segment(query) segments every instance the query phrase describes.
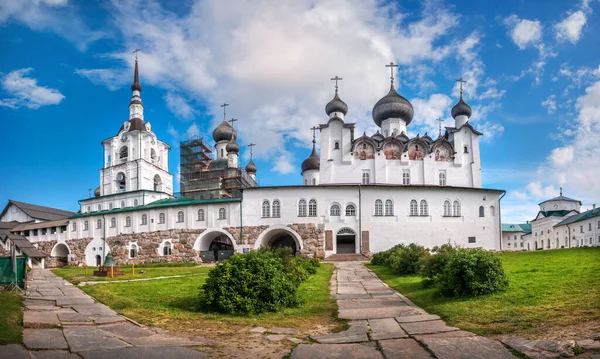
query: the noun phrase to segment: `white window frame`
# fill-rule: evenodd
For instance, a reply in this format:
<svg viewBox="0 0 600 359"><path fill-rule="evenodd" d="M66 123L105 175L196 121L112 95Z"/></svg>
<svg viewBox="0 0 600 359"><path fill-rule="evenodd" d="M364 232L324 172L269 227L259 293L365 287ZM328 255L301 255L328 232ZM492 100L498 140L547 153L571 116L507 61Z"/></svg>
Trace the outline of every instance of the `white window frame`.
<svg viewBox="0 0 600 359"><path fill-rule="evenodd" d="M403 185L410 185L410 170L403 170Z"/></svg>
<svg viewBox="0 0 600 359"><path fill-rule="evenodd" d="M374 204L374 215L377 216L383 216L383 203L381 199L376 199L376 200Z"/></svg>
<svg viewBox="0 0 600 359"><path fill-rule="evenodd" d="M272 218L280 218L281 216L281 203L278 199L274 199L272 203L272 209L271 207L272 213L271 212Z"/></svg>

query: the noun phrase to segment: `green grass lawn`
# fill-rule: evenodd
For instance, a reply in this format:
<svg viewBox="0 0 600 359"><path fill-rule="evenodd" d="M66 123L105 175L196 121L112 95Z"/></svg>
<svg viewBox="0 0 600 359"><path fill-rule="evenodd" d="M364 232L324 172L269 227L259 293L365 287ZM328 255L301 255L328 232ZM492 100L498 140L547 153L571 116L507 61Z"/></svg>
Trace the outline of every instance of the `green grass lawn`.
<svg viewBox="0 0 600 359"><path fill-rule="evenodd" d="M299 293L305 300L304 304L297 308L288 308L276 313L267 313L245 317L238 317L213 313L201 313L197 307L199 303L199 287L206 281L206 276L199 276L126 283L115 283L109 286L98 285L82 287L83 290L98 300L120 313L146 325L157 326L172 330L189 330L210 335L221 333L226 336L244 327L293 327L302 331L313 330L319 326L343 326L343 322L336 320L337 308L334 301L330 300L329 286L334 266L323 263L316 274L312 276L300 286Z"/></svg>
<svg viewBox="0 0 600 359"><path fill-rule="evenodd" d="M388 267L368 265L380 278L430 313L439 315L451 325L483 335L514 333L534 337L546 334L566 326L573 326L587 322L600 320L600 248L582 248L531 252L506 253L498 254L510 282L509 287L505 292L480 297L459 299L438 297L433 289L424 289L421 285L422 278L418 276L399 276L394 274Z"/></svg>
<svg viewBox="0 0 600 359"><path fill-rule="evenodd" d="M75 284L85 281L101 281L124 280L146 278L151 278L163 276L185 275L192 274L207 274L211 267L207 266L199 266L191 264L186 264L189 266L168 266L164 267L140 265L134 267L135 275L132 275L132 271L131 266L120 266L120 270L125 274L122 276L116 276L112 278L108 277L97 277L92 275L93 271L97 270L97 267L88 267L88 275L85 274L86 270L84 267L66 267L56 268L51 270L57 275ZM144 271L143 275L140 271Z"/></svg>
<svg viewBox="0 0 600 359"><path fill-rule="evenodd" d="M22 320L23 314L22 310L23 302L21 297L16 294L11 294L5 291L0 292L0 345L19 343L22 343Z"/></svg>

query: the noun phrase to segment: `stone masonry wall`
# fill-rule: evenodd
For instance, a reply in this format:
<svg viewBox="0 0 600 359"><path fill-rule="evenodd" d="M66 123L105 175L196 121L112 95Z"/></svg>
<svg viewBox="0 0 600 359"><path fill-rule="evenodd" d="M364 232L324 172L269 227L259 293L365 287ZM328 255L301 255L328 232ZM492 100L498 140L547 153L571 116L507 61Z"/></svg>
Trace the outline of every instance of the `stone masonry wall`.
<svg viewBox="0 0 600 359"><path fill-rule="evenodd" d="M71 240L67 240L66 243L69 248L71 252L71 260L69 261L69 265L77 266L85 263L85 253L87 246L94 238L89 237L85 238Z"/></svg>
<svg viewBox="0 0 600 359"><path fill-rule="evenodd" d="M289 227L299 234L303 241L303 248L300 253L301 255L309 257L321 258L325 258L325 237L324 224L311 224L292 224L287 226Z"/></svg>
<svg viewBox="0 0 600 359"><path fill-rule="evenodd" d="M201 263L199 252L193 249L194 243L196 239L205 229L171 229L171 230L117 235L107 239L107 244L110 248L114 260L117 265L129 264L133 263L138 264L145 263L168 262L192 262ZM163 256L158 250L161 244L166 239L170 240L172 244L172 254L168 256ZM128 243L136 242L139 248L137 257L134 259L129 259Z"/></svg>
<svg viewBox="0 0 600 359"><path fill-rule="evenodd" d="M39 242L34 243L34 246L37 246L37 249L46 254L45 263L46 268L58 267L66 265L67 263L66 259L62 258L53 258L50 256L52 248L54 247L57 242L56 240L47 241Z"/></svg>

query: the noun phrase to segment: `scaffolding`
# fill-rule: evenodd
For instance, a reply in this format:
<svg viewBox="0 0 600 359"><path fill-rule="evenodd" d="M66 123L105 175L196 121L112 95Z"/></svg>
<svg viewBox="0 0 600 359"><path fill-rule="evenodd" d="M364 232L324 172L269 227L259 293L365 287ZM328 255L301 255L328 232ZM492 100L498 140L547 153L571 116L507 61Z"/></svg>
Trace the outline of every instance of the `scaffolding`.
<svg viewBox="0 0 600 359"><path fill-rule="evenodd" d="M224 198L240 198L241 194L240 189L244 188L257 186L256 181L241 168L229 168L226 159L213 160L211 156L212 152L201 137L195 137L188 140L180 142L180 193L184 197L202 200Z"/></svg>

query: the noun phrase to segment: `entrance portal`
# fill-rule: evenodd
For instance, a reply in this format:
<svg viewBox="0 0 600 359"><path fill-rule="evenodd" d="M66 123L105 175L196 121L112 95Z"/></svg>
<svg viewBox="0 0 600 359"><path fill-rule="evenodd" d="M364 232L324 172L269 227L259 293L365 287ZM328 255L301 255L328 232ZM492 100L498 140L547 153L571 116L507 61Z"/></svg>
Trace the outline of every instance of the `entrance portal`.
<svg viewBox="0 0 600 359"><path fill-rule="evenodd" d="M295 256L297 249L295 240L292 235L286 232L282 232L274 235L269 242L269 246L274 249L288 247L292 249L293 256L294 254Z"/></svg>
<svg viewBox="0 0 600 359"><path fill-rule="evenodd" d="M224 260L228 258L234 254L235 247L228 235L220 231L211 231L211 232L201 235L196 241L193 248L200 251L200 257L204 262Z"/></svg>
<svg viewBox="0 0 600 359"><path fill-rule="evenodd" d="M343 228L337 233L336 238L337 254L352 254L356 253L356 233L352 229L348 228Z"/></svg>
<svg viewBox="0 0 600 359"><path fill-rule="evenodd" d="M95 257L96 261L96 266L99 266L97 267L101 266L101 257L100 255L96 255Z"/></svg>

